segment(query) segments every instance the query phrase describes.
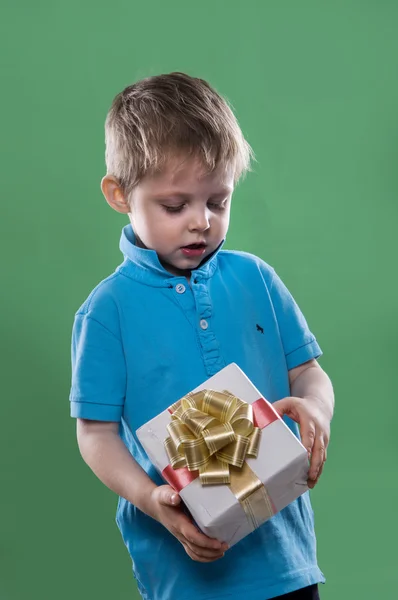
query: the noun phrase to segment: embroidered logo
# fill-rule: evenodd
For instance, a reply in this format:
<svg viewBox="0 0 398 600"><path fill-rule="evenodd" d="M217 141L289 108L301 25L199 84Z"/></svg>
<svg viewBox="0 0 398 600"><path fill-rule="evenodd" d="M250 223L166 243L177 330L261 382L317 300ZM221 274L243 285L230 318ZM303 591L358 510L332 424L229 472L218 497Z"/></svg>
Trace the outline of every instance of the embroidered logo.
<svg viewBox="0 0 398 600"><path fill-rule="evenodd" d="M257 324L256 327L257 331L258 331L262 334L264 334L264 330L261 326Z"/></svg>

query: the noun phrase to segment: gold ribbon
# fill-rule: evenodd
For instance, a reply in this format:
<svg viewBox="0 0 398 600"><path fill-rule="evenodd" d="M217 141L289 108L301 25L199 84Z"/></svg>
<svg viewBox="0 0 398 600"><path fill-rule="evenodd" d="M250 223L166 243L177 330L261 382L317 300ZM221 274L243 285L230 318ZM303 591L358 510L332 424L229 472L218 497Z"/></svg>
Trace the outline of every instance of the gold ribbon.
<svg viewBox="0 0 398 600"><path fill-rule="evenodd" d="M263 484L245 461L246 457L257 458L261 435L261 429L253 425L253 407L225 390L221 392L210 390L202 390L195 393L189 393L170 407L171 421L167 427L169 435L165 441L165 447L171 466L175 469L187 467L189 471L199 470L201 485L227 484L240 503L253 529L257 527L273 514L272 504Z"/></svg>

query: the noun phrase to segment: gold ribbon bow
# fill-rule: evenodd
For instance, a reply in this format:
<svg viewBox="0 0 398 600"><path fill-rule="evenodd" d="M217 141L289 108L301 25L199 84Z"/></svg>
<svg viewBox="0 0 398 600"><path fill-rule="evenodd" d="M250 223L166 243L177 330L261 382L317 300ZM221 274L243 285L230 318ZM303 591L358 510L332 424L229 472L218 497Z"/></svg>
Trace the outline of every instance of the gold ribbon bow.
<svg viewBox="0 0 398 600"><path fill-rule="evenodd" d="M204 390L194 393L189 393L170 407L172 413L170 422L167 427L169 435L165 441L165 447L171 466L175 469L187 467L189 471L199 470L199 475L202 485L227 484L243 508L254 529L273 514L272 505L264 486L245 461L246 457L257 458L261 435L261 429L253 425L253 407L225 390L221 392L210 390Z"/></svg>

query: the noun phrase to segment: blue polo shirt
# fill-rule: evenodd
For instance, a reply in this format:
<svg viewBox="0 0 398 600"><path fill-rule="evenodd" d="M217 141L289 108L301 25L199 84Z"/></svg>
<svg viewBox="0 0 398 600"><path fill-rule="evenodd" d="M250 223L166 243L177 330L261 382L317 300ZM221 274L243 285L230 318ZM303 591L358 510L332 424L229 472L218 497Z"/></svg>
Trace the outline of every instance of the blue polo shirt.
<svg viewBox="0 0 398 600"><path fill-rule="evenodd" d="M134 433L139 427L228 364L235 362L268 400L272 402L290 395L288 370L323 354L293 298L272 267L249 253L218 249L200 268L192 272L191 285L185 278L172 275L163 268L155 251L137 248L132 228L129 224L123 229L120 246L125 259L116 271L95 288L75 315L72 340L72 361L71 416L78 418L120 422L120 435L133 456L156 484L164 483L150 462ZM317 565L313 513L307 492L228 551L223 558L212 563L199 563L189 558L180 542L162 526L121 497L118 504L117 522L133 563L133 569L140 592L146 600L232 600L244 596L246 600L266 600L324 580L324 576ZM287 425L299 436L297 425L287 418Z"/></svg>

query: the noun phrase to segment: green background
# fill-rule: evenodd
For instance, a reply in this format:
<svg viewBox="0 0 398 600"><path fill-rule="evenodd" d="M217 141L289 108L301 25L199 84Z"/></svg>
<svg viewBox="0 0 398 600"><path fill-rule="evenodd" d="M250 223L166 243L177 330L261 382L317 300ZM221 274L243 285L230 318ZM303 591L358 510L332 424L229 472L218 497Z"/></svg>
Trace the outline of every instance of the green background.
<svg viewBox="0 0 398 600"><path fill-rule="evenodd" d="M321 364L334 382L337 404L327 467L312 497L315 511L320 565L329 580L321 590L323 600L396 598L398 581L397 536L396 400L394 375L397 360L396 277L398 74L397 2L384 0L282 1L163 1L30 2L4 3L1 38L4 72L2 78L1 303L0 600L70 599L123 600L138 598L128 556L114 521L117 498L94 477L79 455L75 438L75 422L69 417L70 335L74 312L97 282L109 274L122 259L117 243L125 219L107 206L98 187L104 171L103 121L114 95L137 78L178 69L207 79L234 104L242 128L258 156L253 173L237 188L227 246L256 253L274 266L299 303L324 352Z"/></svg>

